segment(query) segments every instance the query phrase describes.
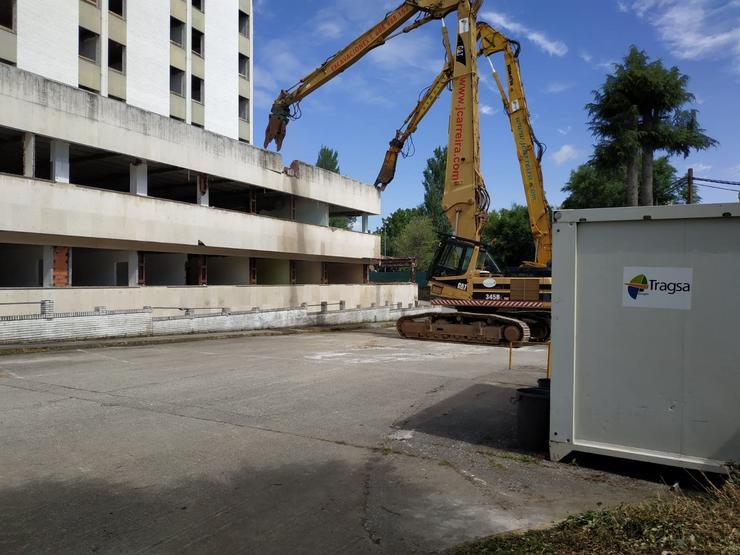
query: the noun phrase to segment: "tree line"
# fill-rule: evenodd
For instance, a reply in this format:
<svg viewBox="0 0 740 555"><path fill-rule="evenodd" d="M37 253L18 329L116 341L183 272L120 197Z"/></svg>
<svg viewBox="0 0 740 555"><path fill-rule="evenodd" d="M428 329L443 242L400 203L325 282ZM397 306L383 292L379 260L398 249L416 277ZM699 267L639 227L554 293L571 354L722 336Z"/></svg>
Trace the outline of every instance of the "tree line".
<svg viewBox="0 0 740 555"><path fill-rule="evenodd" d="M678 179L677 170L670 163L670 156L681 155L686 158L692 150L704 150L719 144L699 125L697 109L689 107L696 99L688 89L689 78L676 67L666 68L660 60L651 61L646 53L633 45L621 63L616 64L601 87L593 92L593 101L585 106L589 127L595 139L594 150L589 160L571 172L569 179L562 189L567 195L561 208L589 208L686 203L688 193L686 181ZM424 200L416 207L398 209L383 220L375 233L381 235L381 253L387 256L416 257L419 268L429 267L435 252L439 234L450 234L452 229L442 209L447 148L438 146L427 161L422 177ZM512 207L491 211L481 239L501 267L516 266L535 257L527 207L515 203ZM322 146L317 165L338 172L337 152ZM695 191L691 191L695 203L701 200Z"/></svg>

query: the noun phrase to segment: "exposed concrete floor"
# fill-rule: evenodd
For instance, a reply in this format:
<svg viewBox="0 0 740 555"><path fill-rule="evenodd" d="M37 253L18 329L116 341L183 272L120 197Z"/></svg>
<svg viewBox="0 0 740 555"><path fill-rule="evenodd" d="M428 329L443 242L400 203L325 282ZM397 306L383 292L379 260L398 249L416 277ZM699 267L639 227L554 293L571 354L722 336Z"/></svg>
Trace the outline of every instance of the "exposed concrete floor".
<svg viewBox="0 0 740 555"><path fill-rule="evenodd" d="M507 370L507 349L400 340L391 329L353 332L257 337L141 347L99 349L0 357L0 553L176 553L247 552L272 553L398 553L439 550L486 534L549 523L575 512L644 499L659 491L659 485L588 469L523 457L508 449L515 447L516 407L512 401L517 385L533 385L542 374L547 350L530 347L514 352L515 370Z"/></svg>

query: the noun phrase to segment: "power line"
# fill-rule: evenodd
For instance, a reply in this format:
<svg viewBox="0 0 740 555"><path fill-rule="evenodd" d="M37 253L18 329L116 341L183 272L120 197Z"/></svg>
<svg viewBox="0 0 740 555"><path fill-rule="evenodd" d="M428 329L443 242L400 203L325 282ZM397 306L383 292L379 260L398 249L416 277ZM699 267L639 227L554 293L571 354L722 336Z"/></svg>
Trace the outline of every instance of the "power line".
<svg viewBox="0 0 740 555"><path fill-rule="evenodd" d="M724 180L718 180L706 178L694 177L694 181L701 181L720 184L732 185L736 186L740 186L740 182Z"/></svg>
<svg viewBox="0 0 740 555"><path fill-rule="evenodd" d="M706 187L710 188L723 190L740 193L740 189L735 189L724 187L722 187L711 185L700 183L695 183L695 186L702 187Z"/></svg>

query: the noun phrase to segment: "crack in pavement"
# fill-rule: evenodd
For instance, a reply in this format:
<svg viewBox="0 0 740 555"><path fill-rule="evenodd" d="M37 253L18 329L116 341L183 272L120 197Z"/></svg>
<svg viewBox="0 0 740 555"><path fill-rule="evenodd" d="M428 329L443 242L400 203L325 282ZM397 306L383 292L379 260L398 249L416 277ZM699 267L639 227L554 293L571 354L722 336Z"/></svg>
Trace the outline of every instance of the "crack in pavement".
<svg viewBox="0 0 740 555"><path fill-rule="evenodd" d="M223 410L192 405L185 405L156 401L147 401L138 398L85 389L50 384L24 379L3 379L2 385L10 388L54 394L64 398L92 402L105 407L119 407L226 425L268 433L272 433L370 451L374 454L394 454L414 458L438 460L430 457L405 453L385 446L383 440L377 445L366 445L272 428L247 422L252 416Z"/></svg>
<svg viewBox="0 0 740 555"><path fill-rule="evenodd" d="M375 530L370 526L369 515L370 483L373 470L373 465L380 461L378 456L369 458L365 465L365 472L362 484L362 509L361 524L366 533L369 540L374 546L380 546L382 541Z"/></svg>

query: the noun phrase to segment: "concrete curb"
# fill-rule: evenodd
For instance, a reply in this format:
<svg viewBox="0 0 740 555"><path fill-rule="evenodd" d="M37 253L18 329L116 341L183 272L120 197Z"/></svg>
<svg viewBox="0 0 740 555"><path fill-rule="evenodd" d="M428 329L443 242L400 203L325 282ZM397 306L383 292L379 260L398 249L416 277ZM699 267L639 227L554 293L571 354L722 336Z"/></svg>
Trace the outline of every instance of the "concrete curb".
<svg viewBox="0 0 740 555"><path fill-rule="evenodd" d="M394 322L381 322L382 323L347 324L293 328L284 328L269 330L258 330L224 333L202 333L160 336L148 336L70 341L64 341L40 344L30 344L0 345L0 356L34 353L117 347L125 347L172 344L199 341L203 341L247 337L254 337L277 336L314 333L343 332L366 329L381 329L394 327Z"/></svg>

